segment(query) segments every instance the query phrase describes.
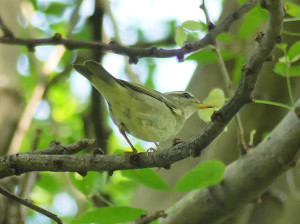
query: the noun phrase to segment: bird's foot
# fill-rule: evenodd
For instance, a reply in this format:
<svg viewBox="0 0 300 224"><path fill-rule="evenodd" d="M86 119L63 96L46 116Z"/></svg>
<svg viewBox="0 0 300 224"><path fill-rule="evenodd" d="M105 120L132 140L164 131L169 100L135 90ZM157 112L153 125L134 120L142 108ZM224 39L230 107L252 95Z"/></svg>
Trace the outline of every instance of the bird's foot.
<svg viewBox="0 0 300 224"><path fill-rule="evenodd" d="M161 149L158 149L160 148L156 149L152 147L151 146L148 150L147 148L146 154L147 152L147 158L149 156L149 152L155 152Z"/></svg>
<svg viewBox="0 0 300 224"><path fill-rule="evenodd" d="M130 163L134 165L138 163L139 154L137 150L133 150L135 151L127 151L122 154L122 161L125 161L126 156L128 158L129 158Z"/></svg>
<svg viewBox="0 0 300 224"><path fill-rule="evenodd" d="M132 150L134 151L125 151L122 155L122 157L130 156L138 154L137 148L136 150L132 145Z"/></svg>
<svg viewBox="0 0 300 224"><path fill-rule="evenodd" d="M148 150L147 148L147 152L155 152L160 150L160 148L156 149L152 147L151 146Z"/></svg>

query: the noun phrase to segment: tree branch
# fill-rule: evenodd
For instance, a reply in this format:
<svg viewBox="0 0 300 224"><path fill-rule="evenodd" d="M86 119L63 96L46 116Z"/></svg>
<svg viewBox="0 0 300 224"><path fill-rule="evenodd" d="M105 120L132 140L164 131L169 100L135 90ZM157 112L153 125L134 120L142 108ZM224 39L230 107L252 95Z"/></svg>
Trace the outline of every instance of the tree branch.
<svg viewBox="0 0 300 224"><path fill-rule="evenodd" d="M16 202L32 209L48 217L56 222L56 223L61 224L63 223L60 218L58 218L55 214L48 211L38 206L31 203L27 200L23 199L12 194L8 191L0 186L0 193L6 197Z"/></svg>
<svg viewBox="0 0 300 224"><path fill-rule="evenodd" d="M148 215L146 214L142 214L140 218L134 223L136 224L146 224L150 223L155 220L159 218L166 218L167 216L167 214L162 210L158 211L157 211L152 214Z"/></svg>
<svg viewBox="0 0 300 224"><path fill-rule="evenodd" d="M215 43L215 39L220 33L228 31L231 24L236 20L240 18L252 9L260 0L249 0L249 1L236 9L221 22L213 29L202 39L198 41L191 43L186 44L183 48L175 49L170 49L158 48L154 47L146 49L137 47L131 47L123 46L113 41L108 44L103 43L99 42L93 42L73 40L62 38L60 34L56 34L52 37L48 38L34 39L17 38L17 37L5 35L2 37L0 37L0 43L4 44L15 45L20 45L27 46L29 50L33 50L36 46L45 45L63 45L70 50L83 48L96 50L107 51L111 51L117 54L126 55L130 57L130 59L134 58L135 59L145 57L152 57L163 58L176 56L179 60L183 59L184 55L189 53L194 52L208 45ZM0 27L2 30L5 25ZM132 60L130 61L137 62L137 60Z"/></svg>
<svg viewBox="0 0 300 224"><path fill-rule="evenodd" d="M160 224L178 224L183 223L182 217L189 217L189 220L185 219L184 223L196 224L203 223L215 223L219 220L224 219L245 206L249 203L253 203L257 197L264 193L273 181L287 170L295 165L295 157L300 149L300 118L291 110L287 115L263 141L249 153L227 166L224 177L221 183L210 187L201 191L192 192L176 203L175 208L176 212L174 212L174 206L167 211L168 216L165 220L161 220ZM300 98L296 105L300 107Z"/></svg>
<svg viewBox="0 0 300 224"><path fill-rule="evenodd" d="M42 149L29 152L25 154L31 154L50 155L65 155L74 154L78 152L86 149L94 144L94 140L93 139L89 139L85 138L77 142L64 146L61 145L60 142L56 141L53 141L51 142L49 147Z"/></svg>

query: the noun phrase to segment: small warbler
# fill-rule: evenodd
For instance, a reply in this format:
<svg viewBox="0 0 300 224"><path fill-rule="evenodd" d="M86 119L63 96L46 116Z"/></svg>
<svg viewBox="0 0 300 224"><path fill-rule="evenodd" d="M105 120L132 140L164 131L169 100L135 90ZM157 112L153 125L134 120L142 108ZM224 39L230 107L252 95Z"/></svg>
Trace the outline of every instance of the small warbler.
<svg viewBox="0 0 300 224"><path fill-rule="evenodd" d="M103 68L103 66L92 60L88 60L82 65L73 65L74 69L88 79L107 101L109 108L110 115L113 121L118 127L120 131L131 147L135 154L137 151L128 138L126 132L137 138L146 141L154 142L159 149L158 142L170 139L177 135L182 128L185 122L192 114L200 109L212 108L212 106L201 104L191 93L183 91L178 91L163 93L157 91L139 84L134 83L115 78Z"/></svg>

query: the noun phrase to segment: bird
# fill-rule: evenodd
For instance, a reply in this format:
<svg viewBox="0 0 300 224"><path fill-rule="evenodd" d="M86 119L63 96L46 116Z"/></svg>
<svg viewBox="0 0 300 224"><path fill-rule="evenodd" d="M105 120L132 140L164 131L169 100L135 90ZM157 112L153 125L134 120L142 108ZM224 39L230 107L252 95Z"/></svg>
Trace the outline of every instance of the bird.
<svg viewBox="0 0 300 224"><path fill-rule="evenodd" d="M173 138L178 134L183 127L186 120L194 113L200 109L212 108L213 106L203 104L191 93L184 91L176 91L163 93L139 84L115 78L100 64L92 60L86 60L83 65L75 64L72 67L79 73L89 80L99 93L104 97L107 102L111 118L132 149L132 153L139 153L130 141L126 133L144 141L152 142L160 149L157 143L163 141Z"/></svg>

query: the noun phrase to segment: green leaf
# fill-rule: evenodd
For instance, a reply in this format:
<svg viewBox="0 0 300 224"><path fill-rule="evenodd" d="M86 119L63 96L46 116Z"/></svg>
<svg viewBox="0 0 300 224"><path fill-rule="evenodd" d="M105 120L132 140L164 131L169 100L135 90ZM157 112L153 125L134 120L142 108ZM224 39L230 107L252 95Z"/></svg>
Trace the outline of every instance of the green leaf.
<svg viewBox="0 0 300 224"><path fill-rule="evenodd" d="M284 77L287 77L286 70L286 66L288 66L284 63L277 63L274 69L274 72ZM291 66L289 69L289 77L295 77L300 76L300 66Z"/></svg>
<svg viewBox="0 0 300 224"><path fill-rule="evenodd" d="M147 187L152 188L158 190L163 190L161 191L169 190L170 188L166 182L155 172L151 169L147 168L148 169L123 170L121 171L122 175L134 181Z"/></svg>
<svg viewBox="0 0 300 224"><path fill-rule="evenodd" d="M218 183L222 180L225 170L225 164L219 161L214 160L210 160L202 163L197 166L190 171L180 180L179 180L174 189L176 191L189 191L214 185Z"/></svg>
<svg viewBox="0 0 300 224"><path fill-rule="evenodd" d="M292 3L286 3L285 5L285 9L286 13L293 17L300 17L300 6L296 4Z"/></svg>
<svg viewBox="0 0 300 224"><path fill-rule="evenodd" d="M216 89L211 90L208 97L203 101L203 103L209 105L218 107L222 107L224 105L225 101L225 95L223 90L219 88L214 88ZM210 108L206 109L203 109L198 111L198 114L200 118L201 119L205 122L209 122L211 121L211 117L215 110L215 108Z"/></svg>
<svg viewBox="0 0 300 224"><path fill-rule="evenodd" d="M36 185L42 188L48 192L49 193L54 194L60 191L62 187L63 184L61 180L55 176L55 174L48 172L43 172L41 173Z"/></svg>
<svg viewBox="0 0 300 224"><path fill-rule="evenodd" d="M38 9L38 5L37 0L31 0L29 1L33 4L32 5L36 11Z"/></svg>
<svg viewBox="0 0 300 224"><path fill-rule="evenodd" d="M298 61L300 58L300 41L298 41L292 45L289 50L288 55L291 63Z"/></svg>
<svg viewBox="0 0 300 224"><path fill-rule="evenodd" d="M229 42L233 42L234 40L234 38L232 34L226 33L222 33L218 35L216 39L217 39L217 41Z"/></svg>
<svg viewBox="0 0 300 224"><path fill-rule="evenodd" d="M182 25L183 27L189 30L193 30L191 31L198 30L202 30L203 27L201 23L191 20L187 20L189 21L185 21Z"/></svg>
<svg viewBox="0 0 300 224"><path fill-rule="evenodd" d="M97 172L88 172L86 176L83 177L76 173L70 173L70 178L74 186L83 193L83 194L88 195L92 192L97 192L103 187L105 183L104 184L103 171L101 174Z"/></svg>
<svg viewBox="0 0 300 224"><path fill-rule="evenodd" d="M286 64L290 62L289 57L288 59L286 55L285 55L281 57L277 60L281 63L282 63Z"/></svg>
<svg viewBox="0 0 300 224"><path fill-rule="evenodd" d="M50 26L54 33L59 33L63 35L61 36L65 36L67 33L68 32L67 27L68 26L65 21L61 21L59 22L50 24Z"/></svg>
<svg viewBox="0 0 300 224"><path fill-rule="evenodd" d="M252 129L250 133L250 138L249 143L250 147L252 145L253 147L254 137L256 133L256 129Z"/></svg>
<svg viewBox="0 0 300 224"><path fill-rule="evenodd" d="M44 12L44 13L49 14L60 16L62 15L65 10L65 9L69 6L63 3L56 2L52 2L49 6Z"/></svg>
<svg viewBox="0 0 300 224"><path fill-rule="evenodd" d="M141 209L129 207L119 207L115 206L117 207L107 207L101 208L88 212L80 217L80 218L74 220L70 223L89 223L106 224L123 223L132 221L138 219L142 213L145 213L146 211Z"/></svg>
<svg viewBox="0 0 300 224"><path fill-rule="evenodd" d="M277 44L276 47L283 51L284 52L285 52L287 48L287 44L285 43L279 43L281 44Z"/></svg>
<svg viewBox="0 0 300 224"><path fill-rule="evenodd" d="M238 2L240 5L244 4L247 0L238 0Z"/></svg>
<svg viewBox="0 0 300 224"><path fill-rule="evenodd" d="M235 58L235 62L234 67L232 72L233 76L233 83L237 85L239 82L242 76L242 74L241 70L242 66L245 62L246 60L243 55L238 55L240 56Z"/></svg>
<svg viewBox="0 0 300 224"><path fill-rule="evenodd" d="M242 40L244 40L249 37L249 34L254 33L260 31L262 25L268 18L267 11L262 9L258 6L257 6L247 14L244 18L238 32L238 37Z"/></svg>
<svg viewBox="0 0 300 224"><path fill-rule="evenodd" d="M212 63L217 62L217 58L215 53L211 50L207 49L203 49L203 50L198 51L188 56L185 60L193 60L198 62L199 63ZM236 57L236 54L230 51L226 50L221 50L220 52L222 57L224 61L232 59Z"/></svg>
<svg viewBox="0 0 300 224"><path fill-rule="evenodd" d="M180 46L181 47L183 47L185 42L187 41L187 35L183 27L181 26L177 27L177 28L175 32L175 40L176 44Z"/></svg>

